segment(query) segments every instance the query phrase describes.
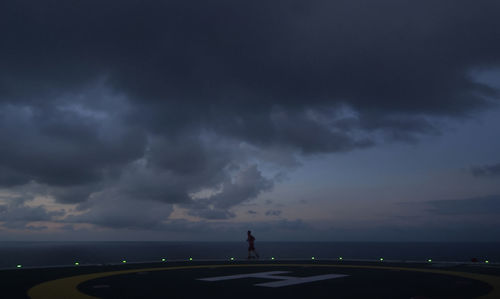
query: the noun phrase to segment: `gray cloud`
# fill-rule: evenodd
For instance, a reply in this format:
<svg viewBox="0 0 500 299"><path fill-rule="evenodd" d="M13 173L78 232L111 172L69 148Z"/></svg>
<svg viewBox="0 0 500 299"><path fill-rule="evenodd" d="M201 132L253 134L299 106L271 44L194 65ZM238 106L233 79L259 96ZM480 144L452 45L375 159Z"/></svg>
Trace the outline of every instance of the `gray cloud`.
<svg viewBox="0 0 500 299"><path fill-rule="evenodd" d="M266 211L265 215L268 216L280 216L282 212L281 210L269 210L267 211Z"/></svg>
<svg viewBox="0 0 500 299"><path fill-rule="evenodd" d="M69 223L86 223L108 228L127 229L144 229L159 230L165 227L164 223L173 211L172 205L156 201L146 200L140 200L140 203L135 199L124 198L120 197L120 194L112 191L107 191L99 194L94 197L80 207L84 212L78 215L71 215L65 218L62 222Z"/></svg>
<svg viewBox="0 0 500 299"><path fill-rule="evenodd" d="M470 169L471 174L476 177L486 177L491 178L496 177L500 177L500 163L496 164L479 166L475 166Z"/></svg>
<svg viewBox="0 0 500 299"><path fill-rule="evenodd" d="M213 202L216 207L223 208L228 208L247 200L257 197L261 192L269 190L273 187L274 184L272 180L265 178L255 164L245 169L241 170L232 182L226 181L222 186L222 191L208 198Z"/></svg>
<svg viewBox="0 0 500 299"><path fill-rule="evenodd" d="M445 215L485 215L483 216L492 215L500 215L500 195L491 195L489 196L461 199L445 200L439 200L427 201L424 203L430 207L428 211L436 214Z"/></svg>
<svg viewBox="0 0 500 299"><path fill-rule="evenodd" d="M242 170L235 176L234 180L229 181L229 180L223 182L221 186L221 191L211 196L196 200L195 203L190 206L192 208L189 213L192 215L210 219L222 219L234 217L234 214L229 211L229 209L248 200L255 198L262 192L272 189L274 184L273 180L265 178L258 169L256 165L251 166Z"/></svg>

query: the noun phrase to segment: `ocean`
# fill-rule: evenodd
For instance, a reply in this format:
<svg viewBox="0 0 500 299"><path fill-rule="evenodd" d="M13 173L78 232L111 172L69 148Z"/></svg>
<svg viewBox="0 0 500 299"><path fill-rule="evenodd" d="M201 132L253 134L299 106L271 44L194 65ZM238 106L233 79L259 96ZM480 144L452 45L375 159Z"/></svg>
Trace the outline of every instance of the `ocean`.
<svg viewBox="0 0 500 299"><path fill-rule="evenodd" d="M123 261L132 262L141 262L178 260L228 259L233 258L237 260L246 259L247 255L247 242L72 242L10 242L0 242L0 268L15 268L17 264L26 267L36 267L73 265L77 261L80 265L91 264L117 264ZM256 242L256 248L263 260L274 258L278 259L334 259L341 257L346 260L361 259L373 260L383 258L387 260L426 261L430 258L434 261L457 262L466 262L476 257L479 261L489 260L491 263L500 262L500 242L494 243L431 243L367 242Z"/></svg>

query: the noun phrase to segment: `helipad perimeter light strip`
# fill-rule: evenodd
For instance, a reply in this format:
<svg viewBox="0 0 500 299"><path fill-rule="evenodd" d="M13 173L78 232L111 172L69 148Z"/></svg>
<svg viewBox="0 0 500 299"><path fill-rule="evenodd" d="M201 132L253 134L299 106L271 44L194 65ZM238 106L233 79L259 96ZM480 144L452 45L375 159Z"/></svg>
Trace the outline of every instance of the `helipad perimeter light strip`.
<svg viewBox="0 0 500 299"><path fill-rule="evenodd" d="M432 263L438 264L461 265L478 265L483 264L492 265L500 265L500 262L493 262L487 259L481 262L459 261L452 261L432 260ZM380 259L363 259L345 258L341 256L335 258L321 258L321 261L353 262L380 262ZM24 265L18 270L25 269L40 269L61 268L74 267L74 263L69 264L50 265L40 266L28 266ZM404 260L392 259L388 260L384 259L384 262L392 263L413 264L428 264L429 260ZM83 263L80 261L80 267L89 266L114 266L123 264L122 262L102 263ZM227 261L227 259L213 258L196 258L196 262L222 262ZM288 261L292 262L303 261L309 261L310 258L299 257L301 258L279 258L280 262ZM152 260L130 261L127 260L127 264L141 264L158 263L158 260ZM186 259L169 259L165 262L186 262ZM13 269L13 265L9 267L0 267L0 270L9 270ZM247 259L242 259L239 261L243 261Z"/></svg>
<svg viewBox="0 0 500 299"><path fill-rule="evenodd" d="M303 267L307 264L225 264L223 265L210 265L167 267L134 269L96 273L74 276L50 281L39 284L28 290L28 296L32 299L43 299L47 298L56 299L65 299L69 298L76 299L98 299L78 291L77 286L87 281L104 277L141 272L147 272L173 270L188 269L217 268L257 267ZM311 267L351 268L358 269L393 270L429 273L456 276L485 282L493 287L491 292L475 299L496 299L500 298L500 276L472 273L460 272L432 269L412 268L383 266L343 265L321 264L313 263L306 266Z"/></svg>

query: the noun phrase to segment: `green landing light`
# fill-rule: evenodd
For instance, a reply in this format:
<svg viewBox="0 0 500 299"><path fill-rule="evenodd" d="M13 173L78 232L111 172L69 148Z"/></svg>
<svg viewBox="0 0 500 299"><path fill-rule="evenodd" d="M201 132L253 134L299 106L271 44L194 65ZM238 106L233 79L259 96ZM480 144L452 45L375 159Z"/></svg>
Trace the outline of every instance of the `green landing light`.
<svg viewBox="0 0 500 299"><path fill-rule="evenodd" d="M235 261L233 260L236 258L232 257L230 259L231 261Z"/></svg>
<svg viewBox="0 0 500 299"><path fill-rule="evenodd" d="M488 264L489 262L489 260L486 260L485 263Z"/></svg>
<svg viewBox="0 0 500 299"><path fill-rule="evenodd" d="M80 265L79 262L75 262L74 265L76 266Z"/></svg>
<svg viewBox="0 0 500 299"><path fill-rule="evenodd" d="M430 263L431 261L432 263L432 259L431 259L426 260Z"/></svg>
<svg viewBox="0 0 500 299"><path fill-rule="evenodd" d="M161 261L164 262L167 260L164 258L162 258Z"/></svg>
<svg viewBox="0 0 500 299"><path fill-rule="evenodd" d="M339 257L339 260L343 260L343 257Z"/></svg>
<svg viewBox="0 0 500 299"><path fill-rule="evenodd" d="M194 259L191 257L190 256L189 261L192 261Z"/></svg>
<svg viewBox="0 0 500 299"><path fill-rule="evenodd" d="M311 260L315 260L315 259L314 255L312 258L311 256Z"/></svg>
<svg viewBox="0 0 500 299"><path fill-rule="evenodd" d="M126 260L122 260L122 263L127 263L127 261Z"/></svg>
<svg viewBox="0 0 500 299"><path fill-rule="evenodd" d="M16 267L18 268L22 268L22 265L21 264L17 264Z"/></svg>
<svg viewBox="0 0 500 299"><path fill-rule="evenodd" d="M275 258L273 257L271 257L271 260L275 260Z"/></svg>
<svg viewBox="0 0 500 299"><path fill-rule="evenodd" d="M380 261L384 261L384 258L380 258Z"/></svg>

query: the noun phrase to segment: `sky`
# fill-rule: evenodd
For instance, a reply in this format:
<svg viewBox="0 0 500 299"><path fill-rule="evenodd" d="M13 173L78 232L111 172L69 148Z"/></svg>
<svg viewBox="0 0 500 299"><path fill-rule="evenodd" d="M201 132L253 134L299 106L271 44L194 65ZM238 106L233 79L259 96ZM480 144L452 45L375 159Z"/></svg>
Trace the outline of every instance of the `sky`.
<svg viewBox="0 0 500 299"><path fill-rule="evenodd" d="M0 241L121 240L239 241L245 238L247 230L252 230L258 241L499 241L500 227L500 1L315 0L259 1L174 1L20 0L0 2Z"/></svg>

